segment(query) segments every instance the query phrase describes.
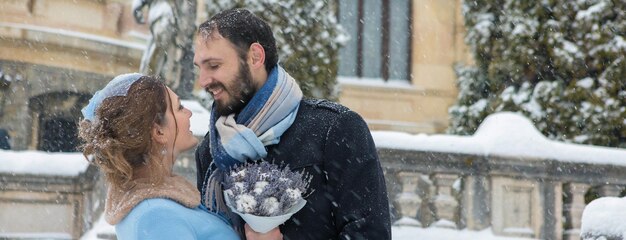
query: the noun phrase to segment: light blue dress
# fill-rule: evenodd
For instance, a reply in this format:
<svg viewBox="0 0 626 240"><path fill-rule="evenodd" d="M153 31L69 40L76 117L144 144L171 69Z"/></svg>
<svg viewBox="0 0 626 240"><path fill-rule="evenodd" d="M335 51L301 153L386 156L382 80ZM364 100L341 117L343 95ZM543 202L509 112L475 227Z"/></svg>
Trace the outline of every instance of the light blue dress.
<svg viewBox="0 0 626 240"><path fill-rule="evenodd" d="M229 224L221 218L208 212L202 205L192 209L184 206L172 200L161 198L145 199L132 209L130 213L120 222L115 226L117 238L121 240L150 239L204 239L227 240L239 240L238 236Z"/></svg>

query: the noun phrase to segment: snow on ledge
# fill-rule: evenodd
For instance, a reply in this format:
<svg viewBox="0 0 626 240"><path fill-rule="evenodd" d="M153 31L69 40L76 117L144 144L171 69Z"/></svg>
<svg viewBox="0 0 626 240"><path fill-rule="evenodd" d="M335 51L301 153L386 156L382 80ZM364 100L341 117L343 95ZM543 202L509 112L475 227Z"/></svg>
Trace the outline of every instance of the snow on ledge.
<svg viewBox="0 0 626 240"><path fill-rule="evenodd" d="M553 159L558 161L617 165L626 166L626 150L606 147L565 143L551 140L542 135L527 118L518 113L502 112L490 115L486 118L473 136L441 135L427 135L423 134L413 135L405 133L384 131L373 131L372 134L377 147L421 151L446 152L490 156L517 157L521 159L529 158L534 159Z"/></svg>
<svg viewBox="0 0 626 240"><path fill-rule="evenodd" d="M85 172L89 164L82 153L52 153L37 151L14 151L0 150L0 173L23 174L49 175L52 176L77 176L82 173Z"/></svg>
<svg viewBox="0 0 626 240"><path fill-rule="evenodd" d="M16 23L0 22L0 27L11 28L23 30L39 32L57 35L70 37L92 41L100 43L107 44L124 47L132 49L141 50L145 50L146 46L143 44L121 40L116 39L92 34L62 29L54 28L25 24Z"/></svg>
<svg viewBox="0 0 626 240"><path fill-rule="evenodd" d="M26 232L14 233L8 232L10 233L0 233L0 239L55 239L57 240L72 239L71 235L69 233L55 232L44 232L36 233Z"/></svg>
<svg viewBox="0 0 626 240"><path fill-rule="evenodd" d="M405 80L393 79L386 81L380 78L363 78L343 76L338 76L337 79L338 83L346 85L352 85L368 87L389 88L414 90L414 87L409 80Z"/></svg>
<svg viewBox="0 0 626 240"><path fill-rule="evenodd" d="M585 208L582 215L581 231L583 235L600 236L619 236L621 237L626 236L626 213L625 209L626 203L626 198L608 197L601 197L589 203Z"/></svg>

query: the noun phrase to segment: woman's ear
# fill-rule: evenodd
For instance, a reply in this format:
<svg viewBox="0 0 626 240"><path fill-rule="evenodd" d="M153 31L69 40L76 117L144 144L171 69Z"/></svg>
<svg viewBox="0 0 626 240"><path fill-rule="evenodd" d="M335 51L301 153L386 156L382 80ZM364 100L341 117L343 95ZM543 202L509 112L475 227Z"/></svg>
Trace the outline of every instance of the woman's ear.
<svg viewBox="0 0 626 240"><path fill-rule="evenodd" d="M167 140L164 130L163 131L162 127L155 123L152 128L151 134L154 141L158 142L156 143L164 144L168 141Z"/></svg>
<svg viewBox="0 0 626 240"><path fill-rule="evenodd" d="M256 69L257 68L264 68L265 64L265 54L264 49L261 44L255 42L251 44L248 54L249 58L249 66Z"/></svg>

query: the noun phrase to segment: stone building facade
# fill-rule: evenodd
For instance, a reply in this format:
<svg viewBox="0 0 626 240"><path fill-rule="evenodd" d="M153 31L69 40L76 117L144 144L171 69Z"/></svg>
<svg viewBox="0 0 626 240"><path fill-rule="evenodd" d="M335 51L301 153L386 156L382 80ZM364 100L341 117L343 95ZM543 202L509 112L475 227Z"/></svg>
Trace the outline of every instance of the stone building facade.
<svg viewBox="0 0 626 240"><path fill-rule="evenodd" d="M462 0L401 0L395 1L339 0L339 21L347 26L348 32L360 38L349 41L347 46L357 46L352 49L344 50L340 56L339 80L341 92L340 102L362 115L371 129L401 131L413 133L436 133L444 131L448 125L448 109L454 102L457 96L456 79L453 66L457 63L472 63L471 56L464 42L465 30L462 12ZM351 26L345 22L351 20L357 22ZM353 64L346 64L346 61L357 61ZM380 71L372 71L368 69L380 69Z"/></svg>
<svg viewBox="0 0 626 240"><path fill-rule="evenodd" d="M45 1L41 0L11 0L2 2L0 8L0 81L0 129L5 129L9 136L11 148L15 150L72 151L76 148L76 126L80 116L80 110L96 90L102 87L113 77L121 73L137 71L148 33L146 28L135 23L130 14L130 1L111 1L88 0L82 1L60 0Z"/></svg>
<svg viewBox="0 0 626 240"><path fill-rule="evenodd" d="M85 105L92 94L114 76L121 73L138 71L142 55L150 35L146 25L138 25L132 17L131 0L7 0L0 3L0 129L10 136L9 146L15 150L71 151L75 146L76 124L80 116L80 108ZM360 12L364 20L354 38L364 42L348 44L368 50L357 53L350 53L341 59L343 68L339 75L340 102L361 114L373 130L394 130L410 132L432 133L444 131L448 123L447 109L457 98L453 63L470 61L463 42L463 20L460 12L461 0L395 1L348 1L340 0L338 15L342 24L361 20L345 17ZM204 4L198 4L198 21L208 18L203 12ZM352 68L370 69L370 64L381 71L358 73ZM360 61L352 67L348 64L350 56ZM370 34L372 30L387 29L380 34ZM374 63L365 61L373 54ZM399 43L394 39L405 39ZM399 14L404 17L392 18Z"/></svg>

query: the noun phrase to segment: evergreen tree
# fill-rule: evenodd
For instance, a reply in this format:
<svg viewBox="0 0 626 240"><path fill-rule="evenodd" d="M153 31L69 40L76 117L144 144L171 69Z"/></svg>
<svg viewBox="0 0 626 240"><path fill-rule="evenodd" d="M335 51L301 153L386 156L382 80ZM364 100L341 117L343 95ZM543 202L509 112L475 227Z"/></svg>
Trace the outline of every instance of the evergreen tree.
<svg viewBox="0 0 626 240"><path fill-rule="evenodd" d="M309 1L287 0L276 1L272 0L206 0L208 15L212 16L223 10L234 8L245 8L253 12L270 24L277 42L277 48L279 56L279 64L285 68L298 82L305 95L309 97L332 99L337 99L335 88L338 63L338 54L342 32L336 18L336 10L335 1Z"/></svg>
<svg viewBox="0 0 626 240"><path fill-rule="evenodd" d="M449 132L459 134L472 134L487 115L501 111L513 111L522 113L533 120L537 128L550 138L570 142L626 148L626 42L624 38L626 31L626 1L598 0L555 0L533 1L503 0L466 0L463 6L467 34L465 39L475 59L475 66L457 66L459 93L457 103L450 109L451 121Z"/></svg>

